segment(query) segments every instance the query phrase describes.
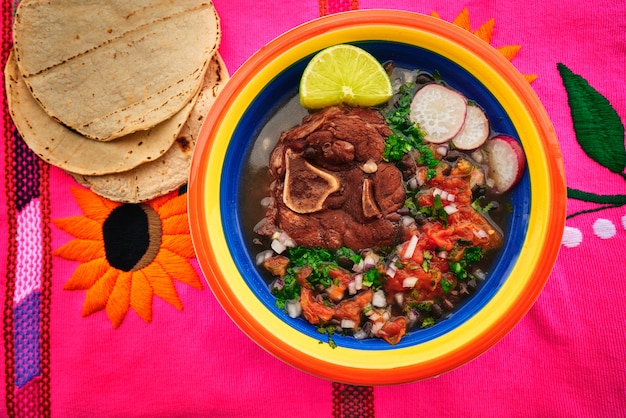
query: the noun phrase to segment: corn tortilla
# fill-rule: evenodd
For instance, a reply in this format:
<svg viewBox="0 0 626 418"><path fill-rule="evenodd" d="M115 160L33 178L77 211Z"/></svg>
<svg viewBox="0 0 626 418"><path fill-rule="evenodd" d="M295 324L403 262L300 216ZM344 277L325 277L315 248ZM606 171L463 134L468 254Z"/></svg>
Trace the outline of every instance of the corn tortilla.
<svg viewBox="0 0 626 418"><path fill-rule="evenodd" d="M109 142L102 142L89 139L60 124L47 115L34 99L19 73L14 54L11 52L5 68L5 81L9 111L18 130L31 150L46 162L72 172L88 175L99 175L129 170L147 161L156 160L168 150L177 137L193 107L193 98L177 113L169 119L146 131L140 131Z"/></svg>
<svg viewBox="0 0 626 418"><path fill-rule="evenodd" d="M178 137L170 149L161 157L157 160L145 163L127 172L97 176L87 176L70 173L77 182L89 188L95 193L111 200L128 203L137 203L151 199L167 193L180 187L187 182L194 146L204 120L219 93L229 78L226 66L217 52L211 61L196 103Z"/></svg>
<svg viewBox="0 0 626 418"><path fill-rule="evenodd" d="M141 130L150 128L175 114L192 99L199 89L208 64L219 44L221 35L218 15L211 1L187 0L22 0L17 10L14 27L14 47L20 72L35 99L50 116L88 138L107 141Z"/></svg>

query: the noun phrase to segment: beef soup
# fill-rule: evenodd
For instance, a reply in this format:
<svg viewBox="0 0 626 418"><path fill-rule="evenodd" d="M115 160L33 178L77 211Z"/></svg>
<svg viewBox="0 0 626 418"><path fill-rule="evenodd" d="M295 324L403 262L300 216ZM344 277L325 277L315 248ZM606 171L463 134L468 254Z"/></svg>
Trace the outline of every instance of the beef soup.
<svg viewBox="0 0 626 418"><path fill-rule="evenodd" d="M292 98L272 117L261 131L249 155L241 183L243 229L249 243L249 249L276 300L276 305L294 318L301 317L327 335L331 344L333 334L349 335L357 339L379 338L396 345L406 333L429 328L452 312L481 285L507 233L499 226L508 224L508 193L495 193L489 178L488 156L482 148L461 151L448 144L415 143L398 155L393 144L408 136L406 129L394 122L404 101L423 85L435 82L431 75L395 69L392 78L404 86L388 106L376 110L335 106L308 114L299 104L298 97Z"/></svg>

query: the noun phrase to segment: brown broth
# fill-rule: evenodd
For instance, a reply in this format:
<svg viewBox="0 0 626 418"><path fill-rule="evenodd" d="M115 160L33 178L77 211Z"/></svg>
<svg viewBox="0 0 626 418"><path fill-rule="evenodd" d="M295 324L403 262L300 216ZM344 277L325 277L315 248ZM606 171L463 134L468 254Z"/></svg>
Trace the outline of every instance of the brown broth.
<svg viewBox="0 0 626 418"><path fill-rule="evenodd" d="M279 108L277 112L270 117L253 142L253 146L247 156L242 175L240 194L243 200L239 206L243 232L250 252L253 259L257 253L269 248L269 240L253 232L254 226L265 216L266 210L260 203L262 199L270 195L269 164L270 155L280 137L281 133L299 124L309 112L300 105L298 95L295 95ZM258 269L265 274L264 269ZM262 242L263 246L257 243Z"/></svg>
<svg viewBox="0 0 626 418"><path fill-rule="evenodd" d="M299 124L309 112L300 105L298 96L295 95L276 111L268 120L254 140L252 148L246 158L240 184L240 218L247 248L253 261L257 254L270 248L270 239L259 235L254 232L255 225L266 216L266 208L261 205L261 200L270 195L269 169L268 165L271 153L283 132ZM498 195L486 190L483 204L493 201L498 202L498 207L490 212L487 217L496 228L500 230L506 239L511 214L509 203L511 198L510 193ZM486 252L484 258L472 267L488 273L500 255L502 249ZM260 266L257 271L266 281L269 287L275 278ZM406 81L404 73L402 73L401 80ZM492 136L497 133L492 132Z"/></svg>

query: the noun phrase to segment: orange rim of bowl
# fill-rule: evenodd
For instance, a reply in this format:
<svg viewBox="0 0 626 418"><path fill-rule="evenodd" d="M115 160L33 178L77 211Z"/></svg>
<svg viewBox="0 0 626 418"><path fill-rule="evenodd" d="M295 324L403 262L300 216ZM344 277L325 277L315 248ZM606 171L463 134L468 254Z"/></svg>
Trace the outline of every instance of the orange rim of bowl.
<svg viewBox="0 0 626 418"><path fill-rule="evenodd" d="M237 70L218 98L202 128L193 157L188 192L188 207L191 235L201 269L220 304L241 330L268 352L297 368L320 377L351 384L370 385L398 384L437 376L471 361L499 341L520 321L536 300L548 279L560 248L565 221L566 190L561 154L553 127L541 103L525 78L495 49L469 32L436 18L411 12L388 10L360 10L323 17L297 27L273 40L256 53ZM485 305L465 322L448 332L431 340L412 346L386 350L360 350L343 347L332 348L296 330L268 310L247 285L230 256L221 222L219 185L209 179L220 179L227 147L238 120L263 86L284 68L326 47L336 44L372 40L380 40L412 44L430 50L455 62L483 83L496 97L509 116L518 133L526 154L531 186L531 207L526 235L517 261L501 287Z"/></svg>

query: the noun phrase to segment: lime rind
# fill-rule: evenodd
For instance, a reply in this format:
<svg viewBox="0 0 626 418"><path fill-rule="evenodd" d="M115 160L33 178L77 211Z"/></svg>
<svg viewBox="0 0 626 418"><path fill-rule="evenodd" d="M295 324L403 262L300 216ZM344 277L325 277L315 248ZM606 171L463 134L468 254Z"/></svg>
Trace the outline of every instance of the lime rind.
<svg viewBox="0 0 626 418"><path fill-rule="evenodd" d="M368 52L352 45L342 44L324 49L314 56L305 69L300 84L300 101L303 107L310 109L316 109L343 104L356 107L370 107L384 103L390 99L393 93L391 82L383 66Z"/></svg>

